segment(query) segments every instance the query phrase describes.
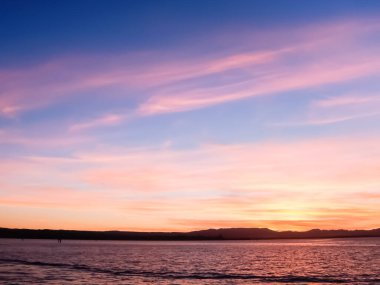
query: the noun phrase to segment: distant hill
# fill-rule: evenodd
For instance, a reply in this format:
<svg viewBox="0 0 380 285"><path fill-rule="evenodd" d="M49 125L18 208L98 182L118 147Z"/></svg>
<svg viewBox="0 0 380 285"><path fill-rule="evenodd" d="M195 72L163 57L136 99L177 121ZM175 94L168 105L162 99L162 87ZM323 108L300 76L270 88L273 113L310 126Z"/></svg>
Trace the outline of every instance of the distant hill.
<svg viewBox="0 0 380 285"><path fill-rule="evenodd" d="M315 229L307 231L300 232L294 231L275 231L265 228L229 228L225 229L214 229L204 230L193 232L188 233L188 235L195 236L206 237L204 238L215 239L237 240L246 239L281 239L314 238L330 238L353 237L380 237L380 229L366 230L325 230Z"/></svg>
<svg viewBox="0 0 380 285"><path fill-rule="evenodd" d="M234 228L212 229L188 232L144 232L122 231L86 231L64 230L54 230L44 229L40 230L0 228L0 238L38 239L69 239L92 240L246 240L269 239L294 239L327 238L360 237L380 237L380 228L371 230L325 230L315 229L301 232L295 231L275 231L265 228Z"/></svg>

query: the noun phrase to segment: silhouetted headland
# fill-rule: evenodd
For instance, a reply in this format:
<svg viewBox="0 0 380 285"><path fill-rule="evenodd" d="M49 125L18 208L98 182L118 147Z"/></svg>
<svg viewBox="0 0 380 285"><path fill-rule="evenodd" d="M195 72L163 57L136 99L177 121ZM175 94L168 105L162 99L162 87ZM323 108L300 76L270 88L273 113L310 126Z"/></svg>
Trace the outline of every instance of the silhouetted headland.
<svg viewBox="0 0 380 285"><path fill-rule="evenodd" d="M187 232L144 232L122 231L88 231L66 230L55 230L43 229L39 230L31 229L20 229L0 228L0 238L37 239L48 239L67 240L71 239L86 240L180 240L247 240L270 239L303 239L326 238L347 238L370 237L380 237L380 228L369 230L325 230L315 229L301 232L297 231L275 231L265 228L233 228L211 229Z"/></svg>

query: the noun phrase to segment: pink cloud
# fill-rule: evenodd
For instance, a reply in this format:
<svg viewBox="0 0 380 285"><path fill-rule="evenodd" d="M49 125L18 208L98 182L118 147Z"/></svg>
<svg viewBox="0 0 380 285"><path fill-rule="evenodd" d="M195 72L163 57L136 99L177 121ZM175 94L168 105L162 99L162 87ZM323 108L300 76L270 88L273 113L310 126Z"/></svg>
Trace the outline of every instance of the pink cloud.
<svg viewBox="0 0 380 285"><path fill-rule="evenodd" d="M202 86L188 90L177 89L159 92L157 95L153 96L140 106L140 112L145 115L185 111L209 106L256 96L260 96L326 85L339 83L354 79L373 75L377 75L380 67L380 61L377 56L370 58L357 58L348 60L344 63L332 61L322 61L320 58L317 66L315 62L310 62L300 66L290 67L288 63L283 63L276 66L267 66L263 67L258 71L253 71L252 79L239 84L229 85L223 85L215 87ZM184 89L188 89L185 84Z"/></svg>
<svg viewBox="0 0 380 285"><path fill-rule="evenodd" d="M184 111L251 97L342 82L353 79L376 74L380 65L376 51L361 44L360 37L377 33L379 26L369 20L360 22L345 21L323 25L304 27L291 31L288 39L282 38L283 31L279 30L266 39L269 44L265 51L248 47L252 46L251 40L245 39L242 43L246 50L228 50L223 54L215 54L209 57L196 55L189 59L175 51L170 58L157 53L134 54L108 57L82 57L76 56L63 58L36 66L17 70L0 70L0 115L12 118L22 112L55 104L81 96L81 92L101 88L108 94L112 90L112 95L130 99L144 101L138 109L141 115L150 115L162 113ZM220 84L219 88L205 85L201 80L208 76L214 76L225 82ZM228 85L224 79L233 76L237 85ZM260 33L245 38L263 37Z"/></svg>
<svg viewBox="0 0 380 285"><path fill-rule="evenodd" d="M161 149L122 151L114 154L78 155L78 160L93 166L83 173L83 178L92 183L100 183L103 187L143 191L162 191L181 190L186 192L206 190L229 190L243 192L248 191L276 189L280 191L283 187L288 190L301 191L308 189L328 188L343 191L372 184L377 185L376 170L379 166L379 153L375 150L378 140L374 138L366 139L331 139L285 143L266 142L261 144L234 145L230 146L218 145L208 145L196 150L180 151L174 151Z"/></svg>
<svg viewBox="0 0 380 285"><path fill-rule="evenodd" d="M76 136L68 136L64 134L42 135L37 135L29 134L26 132L6 130L2 130L0 133L0 144L6 144L19 145L27 148L42 149L52 149L63 148L67 147L74 146L78 147L82 145L92 141L92 138L85 136L81 134Z"/></svg>
<svg viewBox="0 0 380 285"><path fill-rule="evenodd" d="M373 95L368 95L365 94L361 95L352 95L340 96L332 97L320 100L314 102L313 105L317 107L335 107L345 105L352 105L370 103L379 103L380 99L380 95L377 96Z"/></svg>
<svg viewBox="0 0 380 285"><path fill-rule="evenodd" d="M105 224L115 228L142 229L182 229L191 227L187 217L192 216L193 227L252 226L305 229L309 227L328 227L337 223L350 227L374 227L379 217L378 203L380 158L378 137L351 137L294 141L267 141L232 145L210 144L191 149L172 149L170 139L160 148L114 148L97 144L95 139L82 135L85 131L117 124L144 116L192 110L257 96L270 96L284 92L344 83L361 78L379 76L380 60L377 50L363 44L361 37L373 35L379 30L378 25L358 23L339 23L318 27L306 27L283 37L280 30L272 34L266 50L249 49L249 39L246 47L210 56L199 55L189 58L174 52L171 59L161 59L158 53L111 57L65 58L25 69L0 71L0 115L16 121L19 113L71 100L81 96L92 96L81 92L101 88L110 101L116 97L139 104L137 109L128 114L106 110L68 126L68 132L37 136L28 131L0 130L0 144L11 144L47 153L57 149L61 153L71 152L68 157L47 157L34 155L16 156L11 153L0 161L0 183L2 216L12 217L13 225L22 225L25 218L31 227L48 226L58 222L70 228L104 229ZM322 125L379 115L380 103L376 94L348 94L312 102L304 115L289 123ZM86 213L81 212L82 204L86 204ZM210 84L208 78L213 78L217 84ZM79 222L75 214L83 213Z"/></svg>
<svg viewBox="0 0 380 285"><path fill-rule="evenodd" d="M109 126L118 124L126 119L127 117L126 115L114 114L110 114L99 117L95 118L95 119L80 123L76 123L70 126L69 130L74 132L87 130L88 129L97 128L105 126Z"/></svg>
<svg viewBox="0 0 380 285"><path fill-rule="evenodd" d="M366 110L354 113L350 112L347 114L337 114L333 112L327 115L326 114L315 114L311 115L307 118L301 118L295 121L284 122L276 123L272 123L271 126L313 126L317 126L334 124L359 119L364 119L379 116L380 112L369 112Z"/></svg>
<svg viewBox="0 0 380 285"><path fill-rule="evenodd" d="M380 116L380 97L364 92L358 94L350 94L338 95L324 99L315 100L310 103L304 114L298 114L296 118L291 119L288 121L284 121L270 124L273 126L310 126L327 125L331 124L342 123L353 120L363 120L374 117Z"/></svg>
<svg viewBox="0 0 380 285"><path fill-rule="evenodd" d="M342 83L359 78L377 75L380 65L380 61L376 51L361 43L360 38L365 34L370 35L379 30L379 26L363 24L362 29L358 29L361 24L349 23L345 25L341 23L320 28L310 27L298 35L297 42L281 42L282 48L277 49L276 57L257 66L248 62L236 67L239 71L245 73L246 77L235 78L234 83L222 82L216 87L201 83L197 84L184 82L179 82L157 91L140 106L140 112L144 115L151 115L163 113L178 112L202 108L209 106L256 96L268 95L300 89L312 88L332 84ZM230 72L221 73L225 76L231 76L235 74ZM311 33L314 39L309 38Z"/></svg>
<svg viewBox="0 0 380 285"><path fill-rule="evenodd" d="M79 210L90 196L92 201L88 208L100 207L105 211L103 219L98 221L94 218L84 215L93 228L101 228L103 220L107 218L109 227L138 229L143 223L146 229L160 228L187 229L186 221L190 215L195 220L203 221L202 227L222 225L205 221L205 217L211 221L228 221L230 226L249 225L265 225L280 229L292 226L298 229L312 227L328 227L327 217L338 220L350 227L371 227L375 225L375 218L379 217L378 202L375 198L379 188L380 153L378 149L379 139L375 137L357 138L352 137L283 142L268 142L232 145L205 145L197 149L172 150L164 148L148 149L114 149L91 151L74 154L71 158L40 157L36 156L5 160L0 162L2 198L0 202L6 207L27 209L36 207L42 211L53 208ZM171 220L174 215L178 221Z"/></svg>
<svg viewBox="0 0 380 285"><path fill-rule="evenodd" d="M88 208L95 208L104 205L105 200L108 198L104 193L91 193L91 200L88 199L88 192L80 189L73 189L56 186L48 186L42 185L36 186L18 187L7 185L9 186L1 185L6 188L14 191L9 191L0 198L0 205L21 206L25 206L41 208L63 208L67 209Z"/></svg>

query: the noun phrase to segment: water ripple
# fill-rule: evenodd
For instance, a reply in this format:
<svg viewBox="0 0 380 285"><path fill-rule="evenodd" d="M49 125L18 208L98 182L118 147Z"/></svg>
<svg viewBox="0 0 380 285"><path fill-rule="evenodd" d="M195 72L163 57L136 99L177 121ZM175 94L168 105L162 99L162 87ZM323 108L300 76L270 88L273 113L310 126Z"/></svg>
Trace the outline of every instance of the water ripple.
<svg viewBox="0 0 380 285"><path fill-rule="evenodd" d="M354 282L367 283L375 283L380 282L380 278L372 278L368 275L362 276L357 276L353 279L347 277L321 276L296 276L292 275L282 276L264 276L248 274L224 274L216 272L196 273L189 273L185 274L177 272L164 271L158 272L144 271L129 269L120 271L98 268L80 264L56 263L48 262L32 261L17 259L7 259L1 258L0 263L9 263L36 266L56 267L69 269L70 270L77 270L97 273L110 274L120 276L135 276L151 278L176 279L215 280L229 279L234 280L250 280L260 282L269 282L288 283L292 282L323 283L350 283Z"/></svg>

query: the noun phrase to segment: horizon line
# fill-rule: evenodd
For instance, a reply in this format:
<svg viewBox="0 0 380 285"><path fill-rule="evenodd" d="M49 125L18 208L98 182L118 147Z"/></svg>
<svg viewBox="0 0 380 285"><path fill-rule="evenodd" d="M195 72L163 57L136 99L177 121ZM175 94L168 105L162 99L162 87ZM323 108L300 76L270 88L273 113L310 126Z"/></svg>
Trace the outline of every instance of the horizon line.
<svg viewBox="0 0 380 285"><path fill-rule="evenodd" d="M340 228L330 229L312 228L305 230L277 230L266 227L231 227L211 228L207 228L185 231L156 231L154 230L150 231L128 230L111 229L109 230L92 230L86 229L82 230L74 229L67 229L37 228L18 228L0 227L0 229L15 230L28 230L41 231L45 230L52 231L66 231L89 232L118 232L141 233L190 233L202 231L215 230L251 229L262 229L269 230L275 232L292 232L301 233L318 230L321 231L371 231L380 229L380 225L374 228L360 229L350 229Z"/></svg>

